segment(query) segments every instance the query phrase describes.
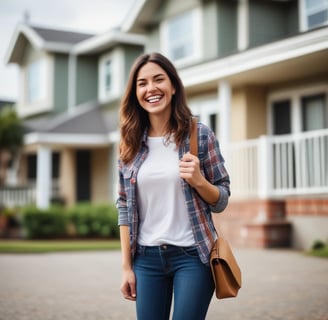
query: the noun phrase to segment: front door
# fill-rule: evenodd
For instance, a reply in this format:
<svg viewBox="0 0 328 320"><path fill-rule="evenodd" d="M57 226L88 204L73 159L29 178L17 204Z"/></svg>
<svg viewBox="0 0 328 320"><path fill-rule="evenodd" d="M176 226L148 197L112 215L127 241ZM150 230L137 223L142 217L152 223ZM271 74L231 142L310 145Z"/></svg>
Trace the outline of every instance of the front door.
<svg viewBox="0 0 328 320"><path fill-rule="evenodd" d="M88 150L77 150L76 153L76 166L75 164L76 172L76 202L85 202L91 200L91 152Z"/></svg>

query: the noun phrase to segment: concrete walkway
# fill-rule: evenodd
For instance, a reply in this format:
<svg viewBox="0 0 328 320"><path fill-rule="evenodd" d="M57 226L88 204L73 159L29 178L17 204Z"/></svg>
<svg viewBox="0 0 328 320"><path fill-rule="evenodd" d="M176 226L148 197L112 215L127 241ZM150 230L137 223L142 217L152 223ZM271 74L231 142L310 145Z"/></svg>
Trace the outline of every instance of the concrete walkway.
<svg viewBox="0 0 328 320"><path fill-rule="evenodd" d="M120 283L120 252L92 252L90 253L68 253L13 255L0 255L0 320L126 320L135 319L134 303L122 299L119 289ZM328 320L328 259L323 259L307 257L298 252L285 250L236 249L235 254L243 272L243 286L237 299L217 300L213 298L208 314L207 320L270 320Z"/></svg>

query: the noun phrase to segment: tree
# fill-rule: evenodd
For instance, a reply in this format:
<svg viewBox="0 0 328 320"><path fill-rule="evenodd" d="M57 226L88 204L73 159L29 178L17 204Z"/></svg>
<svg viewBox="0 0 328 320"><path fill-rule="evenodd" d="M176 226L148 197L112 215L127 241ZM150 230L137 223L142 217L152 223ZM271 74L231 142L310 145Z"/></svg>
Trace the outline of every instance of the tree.
<svg viewBox="0 0 328 320"><path fill-rule="evenodd" d="M18 117L15 111L12 107L5 107L0 110L0 186L4 184L6 179L7 169L10 161L14 160L23 144L23 127L21 121Z"/></svg>

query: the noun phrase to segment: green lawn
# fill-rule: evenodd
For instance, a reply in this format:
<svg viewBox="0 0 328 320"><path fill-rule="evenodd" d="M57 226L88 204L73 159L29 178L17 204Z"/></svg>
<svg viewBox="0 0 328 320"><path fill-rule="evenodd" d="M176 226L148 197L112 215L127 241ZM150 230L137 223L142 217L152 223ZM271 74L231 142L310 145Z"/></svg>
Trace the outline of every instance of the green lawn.
<svg viewBox="0 0 328 320"><path fill-rule="evenodd" d="M328 258L328 248L326 245L326 247L319 249L311 250L307 252L308 255L324 258Z"/></svg>
<svg viewBox="0 0 328 320"><path fill-rule="evenodd" d="M77 251L116 250L120 249L120 244L119 240L0 240L0 253L45 253L56 252Z"/></svg>

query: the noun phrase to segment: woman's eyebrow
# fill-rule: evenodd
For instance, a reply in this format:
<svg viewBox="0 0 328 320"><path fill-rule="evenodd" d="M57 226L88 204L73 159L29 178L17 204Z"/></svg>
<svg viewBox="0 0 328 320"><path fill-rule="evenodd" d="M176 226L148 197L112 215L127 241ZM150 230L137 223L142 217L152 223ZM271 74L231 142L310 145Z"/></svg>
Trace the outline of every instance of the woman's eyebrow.
<svg viewBox="0 0 328 320"><path fill-rule="evenodd" d="M159 77L164 76L164 74L162 73L160 73L153 76L154 80L155 79ZM146 81L146 79L144 78L139 78L138 77L137 82L142 81Z"/></svg>

